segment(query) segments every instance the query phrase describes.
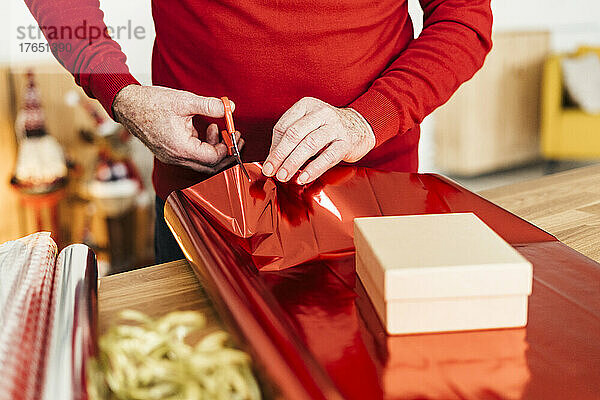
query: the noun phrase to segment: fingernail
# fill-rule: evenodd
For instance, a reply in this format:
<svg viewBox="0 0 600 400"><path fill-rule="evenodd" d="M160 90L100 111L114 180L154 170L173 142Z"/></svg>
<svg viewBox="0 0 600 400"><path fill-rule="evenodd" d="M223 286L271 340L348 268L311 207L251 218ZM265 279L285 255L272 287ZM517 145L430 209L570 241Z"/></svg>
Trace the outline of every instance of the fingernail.
<svg viewBox="0 0 600 400"><path fill-rule="evenodd" d="M273 169L274 169L273 165L269 162L267 162L263 165L262 170L263 174L267 176L271 176L273 173Z"/></svg>
<svg viewBox="0 0 600 400"><path fill-rule="evenodd" d="M302 172L304 173L301 173L297 180L297 183L301 185L302 185L308 181L309 179L309 174L306 172Z"/></svg>
<svg viewBox="0 0 600 400"><path fill-rule="evenodd" d="M288 175L287 171L284 169L280 169L277 174L277 179L282 182L285 181Z"/></svg>

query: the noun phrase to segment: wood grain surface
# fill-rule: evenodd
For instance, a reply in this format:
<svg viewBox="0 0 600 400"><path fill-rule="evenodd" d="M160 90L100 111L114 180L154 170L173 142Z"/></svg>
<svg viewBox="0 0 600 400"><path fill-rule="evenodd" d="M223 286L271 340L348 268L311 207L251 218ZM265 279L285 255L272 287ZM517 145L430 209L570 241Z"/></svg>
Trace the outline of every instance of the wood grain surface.
<svg viewBox="0 0 600 400"><path fill-rule="evenodd" d="M542 228L583 254L600 262L600 166L592 166L534 180L485 191L481 195ZM159 316L171 311L192 309L205 312L210 322L209 329L213 329L220 324L210 302L185 259L178 261L102 278L99 281L99 329L101 333L114 323L120 310L129 308L139 310L154 316Z"/></svg>
<svg viewBox="0 0 600 400"><path fill-rule="evenodd" d="M600 262L600 165L595 165L512 185L484 191L481 195L502 207L525 219L553 235L564 243L590 258Z"/></svg>
<svg viewBox="0 0 600 400"><path fill-rule="evenodd" d="M104 277L99 279L98 295L99 317L99 334L103 333L112 325L118 321L120 311L127 309L137 310L145 313L152 317L158 317L172 311L194 310L202 312L206 315L208 322L207 329L211 330L221 326L209 300L186 260L180 260L169 263L149 267L129 272Z"/></svg>

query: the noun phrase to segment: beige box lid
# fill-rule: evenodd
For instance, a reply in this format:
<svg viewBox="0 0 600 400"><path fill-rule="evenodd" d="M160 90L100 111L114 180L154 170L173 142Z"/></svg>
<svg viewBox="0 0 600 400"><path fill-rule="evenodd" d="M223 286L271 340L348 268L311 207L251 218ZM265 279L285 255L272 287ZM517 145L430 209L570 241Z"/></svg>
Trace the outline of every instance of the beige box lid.
<svg viewBox="0 0 600 400"><path fill-rule="evenodd" d="M530 294L532 286L532 265L473 213L455 213L402 216L356 218L354 222L354 239L357 256L364 262L371 281L386 300L397 299L413 299L511 295L516 294Z"/></svg>

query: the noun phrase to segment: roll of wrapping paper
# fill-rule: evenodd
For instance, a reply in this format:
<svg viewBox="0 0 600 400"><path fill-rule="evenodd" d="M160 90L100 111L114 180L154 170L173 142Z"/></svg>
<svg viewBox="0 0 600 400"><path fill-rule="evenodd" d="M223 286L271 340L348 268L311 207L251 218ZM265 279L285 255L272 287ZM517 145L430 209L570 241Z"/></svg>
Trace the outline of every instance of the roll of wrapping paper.
<svg viewBox="0 0 600 400"><path fill-rule="evenodd" d="M0 369L2 376L0 383L0 399L86 399L85 377L87 360L96 352L96 323L97 275L96 260L92 251L84 245L73 245L66 248L57 256L57 248L49 233L43 232L0 245Z"/></svg>
<svg viewBox="0 0 600 400"><path fill-rule="evenodd" d="M385 172L353 167L338 167L307 187L278 183L262 176L259 164L247 165L252 182L246 182L235 168L170 196L164 215L224 320L242 333L249 345L248 351L288 399L488 399L600 399L600 265L559 242L549 234L439 175ZM534 265L534 286L529 302L529 320L527 328L404 336L387 336L355 272L352 242L352 220L356 216L426 214L472 211Z"/></svg>

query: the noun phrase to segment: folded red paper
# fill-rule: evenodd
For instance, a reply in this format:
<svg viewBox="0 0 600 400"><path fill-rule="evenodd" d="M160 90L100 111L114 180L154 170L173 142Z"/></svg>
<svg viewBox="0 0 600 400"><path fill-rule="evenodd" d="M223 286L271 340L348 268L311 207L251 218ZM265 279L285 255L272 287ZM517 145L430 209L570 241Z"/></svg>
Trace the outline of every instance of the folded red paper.
<svg viewBox="0 0 600 400"><path fill-rule="evenodd" d="M251 255L255 266L261 270L278 270L298 265L310 261L328 259L353 253L353 220L357 217L389 215L423 214L470 211L470 200L459 195L465 190L447 183L442 184L435 176L384 172L362 168L342 167L331 170L310 185L300 186L293 183L282 183L264 176L258 163L246 164L252 180L248 181L236 166L181 193L229 240L246 250ZM485 206L481 211L495 230L504 233L512 243L527 242L533 240L556 240L551 236L505 212L503 217L511 216L518 229L508 231L502 215L496 216L497 208L479 199Z"/></svg>

